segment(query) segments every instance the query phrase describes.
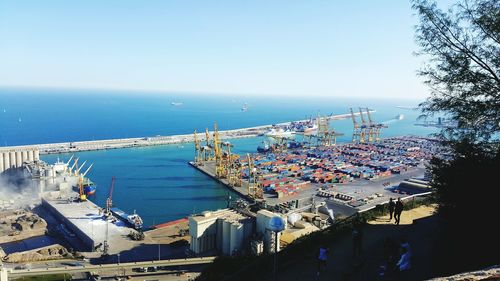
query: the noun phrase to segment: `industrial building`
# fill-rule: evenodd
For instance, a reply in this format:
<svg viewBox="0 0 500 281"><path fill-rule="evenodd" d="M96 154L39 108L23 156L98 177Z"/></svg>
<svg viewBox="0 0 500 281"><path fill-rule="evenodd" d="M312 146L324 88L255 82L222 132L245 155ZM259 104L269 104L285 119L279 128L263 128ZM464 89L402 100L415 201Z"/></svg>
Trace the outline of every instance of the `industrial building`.
<svg viewBox="0 0 500 281"><path fill-rule="evenodd" d="M189 232L191 236L190 248L193 253L199 254L216 251L225 255L233 255L245 250L248 246L253 233L255 219L249 216L242 214L230 209L223 209L212 212L206 211L199 215L194 215L189 217Z"/></svg>

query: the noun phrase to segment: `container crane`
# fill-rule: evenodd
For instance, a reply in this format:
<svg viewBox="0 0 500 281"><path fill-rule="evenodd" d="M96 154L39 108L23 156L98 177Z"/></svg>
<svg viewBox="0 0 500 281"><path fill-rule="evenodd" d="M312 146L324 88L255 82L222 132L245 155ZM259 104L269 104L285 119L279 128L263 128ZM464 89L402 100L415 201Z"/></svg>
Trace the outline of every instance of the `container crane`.
<svg viewBox="0 0 500 281"><path fill-rule="evenodd" d="M377 127L375 123L373 121L369 112L369 108L365 108L368 118L368 126L369 130L368 135L368 142L370 143L374 141L375 137L377 134ZM362 109L360 107L360 114Z"/></svg>
<svg viewBox="0 0 500 281"><path fill-rule="evenodd" d="M203 148L203 157L204 161L213 161L214 159L212 146L210 142L210 135L207 127L205 130L205 140L206 144Z"/></svg>
<svg viewBox="0 0 500 281"><path fill-rule="evenodd" d="M213 142L213 146L215 161L215 173L217 178L224 178L226 175L226 167L224 166L223 159L223 153L221 147L221 143L219 138L219 134L218 130L217 123L214 124Z"/></svg>
<svg viewBox="0 0 500 281"><path fill-rule="evenodd" d="M79 198L78 198L80 202L86 201L87 199L86 195L84 191L83 182L83 178L80 174L78 177L78 184ZM77 161L79 159L75 160L76 167L74 168L78 170L78 166Z"/></svg>
<svg viewBox="0 0 500 281"><path fill-rule="evenodd" d="M107 217L111 216L112 198L115 182L115 178L113 175L109 191L108 199L107 197L106 201L106 208L104 214L104 218L109 218Z"/></svg>
<svg viewBox="0 0 500 281"><path fill-rule="evenodd" d="M362 109L360 108L359 107L360 117L362 122L361 126L360 135L360 143L365 143L366 141L367 128L368 128L367 122L365 121Z"/></svg>
<svg viewBox="0 0 500 281"><path fill-rule="evenodd" d="M351 116L353 123L353 132L352 139L353 143L360 142L360 140L361 132L359 123L356 120L356 118L352 109L351 107L350 109Z"/></svg>
<svg viewBox="0 0 500 281"><path fill-rule="evenodd" d="M257 180L256 171L253 160L250 155L251 154L247 154L248 172L248 186L247 193L249 197L256 199L263 199L263 192L262 188L260 188Z"/></svg>
<svg viewBox="0 0 500 281"><path fill-rule="evenodd" d="M381 129L384 128L388 128L388 126L384 124L380 123L376 123L372 122L370 111L367 107L366 110L368 117L370 121L370 123L372 123L375 129L374 128L375 132L374 135L374 139L376 142L380 142L381 138L380 136L381 134Z"/></svg>
<svg viewBox="0 0 500 281"><path fill-rule="evenodd" d="M196 165L200 166L203 165L203 161L202 150L201 146L200 141L197 136L197 132L198 131L194 130L194 136L195 154L194 161Z"/></svg>
<svg viewBox="0 0 500 281"><path fill-rule="evenodd" d="M324 146L329 146L336 145L337 141L337 136L339 136L343 135L343 134L335 132L335 130L331 129L330 126L328 117L322 117L318 116L318 135L317 133L318 143L319 143ZM333 139L333 144L332 142Z"/></svg>

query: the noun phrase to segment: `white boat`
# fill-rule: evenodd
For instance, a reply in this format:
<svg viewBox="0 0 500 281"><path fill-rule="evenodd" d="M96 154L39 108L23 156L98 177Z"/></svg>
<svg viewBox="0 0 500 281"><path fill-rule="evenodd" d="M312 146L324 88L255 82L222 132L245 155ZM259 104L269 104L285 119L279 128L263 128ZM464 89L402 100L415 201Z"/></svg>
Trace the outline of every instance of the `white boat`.
<svg viewBox="0 0 500 281"><path fill-rule="evenodd" d="M318 127L316 123L314 123L314 124L305 128L304 129L304 135L310 135L316 133L318 131Z"/></svg>
<svg viewBox="0 0 500 281"><path fill-rule="evenodd" d="M176 106L180 106L184 104L181 102L171 102L171 105Z"/></svg>
<svg viewBox="0 0 500 281"><path fill-rule="evenodd" d="M280 128L277 129L273 128L264 134L265 136L272 137L289 137L293 136L296 132L295 131L287 130Z"/></svg>
<svg viewBox="0 0 500 281"><path fill-rule="evenodd" d="M246 112L248 110L248 106L246 102L243 107L242 106L241 111Z"/></svg>
<svg viewBox="0 0 500 281"><path fill-rule="evenodd" d="M399 120L403 120L404 119L404 115L402 114L398 114L400 115L397 115L395 119Z"/></svg>

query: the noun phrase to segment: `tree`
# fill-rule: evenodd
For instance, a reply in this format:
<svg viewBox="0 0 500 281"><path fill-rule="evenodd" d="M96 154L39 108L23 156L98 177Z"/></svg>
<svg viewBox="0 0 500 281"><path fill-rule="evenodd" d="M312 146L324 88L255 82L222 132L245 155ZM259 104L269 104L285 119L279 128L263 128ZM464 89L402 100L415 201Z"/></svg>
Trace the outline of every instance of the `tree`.
<svg viewBox="0 0 500 281"><path fill-rule="evenodd" d="M448 138L455 139L469 138L478 141L488 140L500 130L500 2L496 0L464 0L453 6L446 13L438 9L436 3L425 0L413 0L413 7L417 12L420 22L416 30L416 41L421 46L418 54L428 59L424 67L419 71L419 75L425 78L425 83L431 87L431 97L421 105L424 113L429 114L444 112L458 123L458 130L453 128L446 131Z"/></svg>
<svg viewBox="0 0 500 281"><path fill-rule="evenodd" d="M495 229L498 212L495 208L498 200L496 196L498 183L494 181L500 167L500 157L498 137L500 130L500 0L462 0L444 12L437 7L436 3L425 0L413 0L413 7L420 21L416 29L416 40L420 47L419 55L423 56L427 62L419 72L431 90L431 95L421 106L423 113L429 115L444 113L457 122L457 127L444 129L440 137L450 153L448 158L436 158L431 161L430 168L433 176L432 185L435 189L442 232L439 247L436 251L435 265L440 269L440 273L448 273L482 267L498 262L499 244ZM460 255L455 251L460 248Z"/></svg>

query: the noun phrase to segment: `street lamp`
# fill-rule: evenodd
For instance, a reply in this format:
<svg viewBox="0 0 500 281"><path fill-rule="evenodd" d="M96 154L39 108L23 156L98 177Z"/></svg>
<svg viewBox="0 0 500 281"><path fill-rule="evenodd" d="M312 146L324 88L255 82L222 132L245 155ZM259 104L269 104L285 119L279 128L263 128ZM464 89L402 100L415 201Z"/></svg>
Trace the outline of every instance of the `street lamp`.
<svg viewBox="0 0 500 281"><path fill-rule="evenodd" d="M273 216L268 223L268 230L272 231L275 233L275 237L274 241L275 245L274 256L274 263L273 270L274 280L276 281L277 279L277 267L276 269L277 264L277 260L278 242L279 244L278 237L278 233L284 230L285 228L285 223L284 221L281 217L277 216Z"/></svg>

